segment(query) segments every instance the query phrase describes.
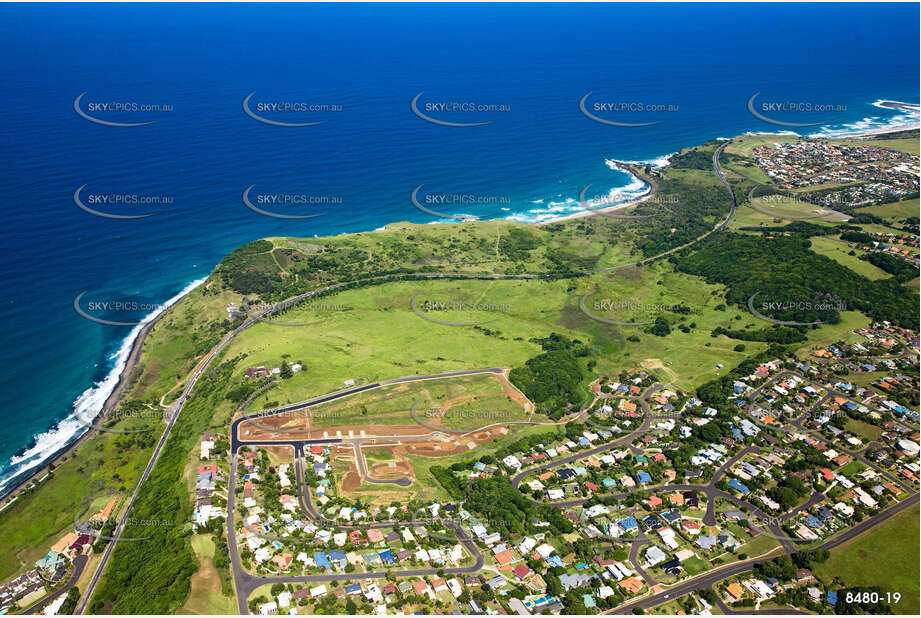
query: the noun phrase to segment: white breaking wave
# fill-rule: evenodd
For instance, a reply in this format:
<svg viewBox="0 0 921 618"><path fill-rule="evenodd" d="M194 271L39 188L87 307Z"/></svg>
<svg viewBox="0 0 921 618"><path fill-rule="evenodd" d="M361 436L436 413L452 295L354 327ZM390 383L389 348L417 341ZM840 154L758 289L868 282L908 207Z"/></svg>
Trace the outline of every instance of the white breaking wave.
<svg viewBox="0 0 921 618"><path fill-rule="evenodd" d="M910 107L915 111L921 111L921 105L913 103L884 99L880 99L871 104L876 107L889 110L893 110L894 108L885 105L883 104L887 102Z"/></svg>
<svg viewBox="0 0 921 618"><path fill-rule="evenodd" d="M114 366L104 378L87 389L74 401L72 414L59 422L49 430L34 437L34 445L23 452L10 458L9 467L0 483L0 492L5 489L10 480L31 469L42 466L48 458L81 436L88 428L90 423L101 411L106 401L116 387L125 368L135 341L143 328L187 294L204 282L206 277L194 281L145 317L141 322L133 327L130 333L121 343L117 351L108 358L115 361Z"/></svg>
<svg viewBox="0 0 921 618"><path fill-rule="evenodd" d="M914 112L897 114L888 118L877 116L866 117L856 122L824 126L817 131L808 135L808 137L845 137L862 134L869 131L880 132L884 130L894 130L916 126L921 118L921 113Z"/></svg>
<svg viewBox="0 0 921 618"><path fill-rule="evenodd" d="M671 157L679 153L676 152L668 154L655 158L646 160L624 161L626 163L642 166L649 165L653 167L662 167L667 166ZM612 167L610 163L608 167Z"/></svg>
<svg viewBox="0 0 921 618"><path fill-rule="evenodd" d="M743 134L752 136L757 135L785 135L801 137L800 133L790 130L779 130L775 131L748 131Z"/></svg>
<svg viewBox="0 0 921 618"><path fill-rule="evenodd" d="M638 177L617 166L617 161L610 159L606 159L605 164L609 169L630 175L631 181L625 186L611 188L606 194L587 197L586 204L581 203L577 197L568 197L561 200L554 200L550 199L545 203L543 199L530 201L531 204L546 204L542 207L530 209L505 217L513 221L532 224L552 222L573 215L586 212L586 207L598 209L615 207L633 202L648 194L651 190L650 186ZM658 166L667 164L670 154L650 161L634 161L626 162L638 165L650 164ZM562 197L561 193L556 197Z"/></svg>
<svg viewBox="0 0 921 618"><path fill-rule="evenodd" d="M875 107L892 112L895 114L889 117L879 116L869 116L853 122L822 125L810 133L801 133L791 130L761 131L749 131L744 135L787 135L799 137L820 138L840 138L861 135L869 132L878 133L916 127L921 119L921 105L881 99L871 104ZM884 105L886 101L903 105L914 107L914 110L901 110L901 113L895 113L900 111Z"/></svg>

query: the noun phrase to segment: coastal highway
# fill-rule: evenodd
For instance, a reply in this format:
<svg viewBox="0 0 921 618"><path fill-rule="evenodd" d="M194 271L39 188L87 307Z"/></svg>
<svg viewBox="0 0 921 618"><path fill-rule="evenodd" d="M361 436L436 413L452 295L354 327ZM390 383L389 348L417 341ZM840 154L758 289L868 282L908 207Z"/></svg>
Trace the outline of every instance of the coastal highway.
<svg viewBox="0 0 921 618"><path fill-rule="evenodd" d="M727 141L718 147L713 154L713 163L714 169L720 181L729 192L732 200L732 204L729 215L726 220L715 228L717 230L724 230L729 224L734 216L737 206L737 202L736 197L730 185L725 177L719 162L720 157L725 147L729 145L732 141Z"/></svg>
<svg viewBox="0 0 921 618"><path fill-rule="evenodd" d="M90 600L110 558L122 535L126 526L131 510L143 484L149 477L169 437L171 431L190 393L205 370L212 361L230 342L237 334L256 321L256 318L251 318L226 335L219 344L202 359L179 397L171 406L167 424L141 477L137 484L113 534L112 538L106 546L101 559L89 582L81 600L76 610L77 615L85 613Z"/></svg>
<svg viewBox="0 0 921 618"><path fill-rule="evenodd" d="M331 285L296 296L275 305L246 320L224 336L219 344L215 347L199 362L198 367L191 375L179 398L171 405L167 423L146 467L133 492L114 532L112 540L107 544L99 563L76 610L77 615L85 613L97 585L126 526L131 510L143 484L149 477L169 437L171 431L191 391L210 364L229 343L242 331L272 314L290 307L303 300L320 295L343 287L348 284L340 283ZM533 278L537 275L476 275L441 273L418 273L407 275L384 275L373 279L416 278L466 278L505 279ZM426 376L399 379L406 381L427 380ZM368 387L375 387L391 382L382 382ZM475 370L470 373L480 373L484 370ZM457 375L465 375L464 371Z"/></svg>

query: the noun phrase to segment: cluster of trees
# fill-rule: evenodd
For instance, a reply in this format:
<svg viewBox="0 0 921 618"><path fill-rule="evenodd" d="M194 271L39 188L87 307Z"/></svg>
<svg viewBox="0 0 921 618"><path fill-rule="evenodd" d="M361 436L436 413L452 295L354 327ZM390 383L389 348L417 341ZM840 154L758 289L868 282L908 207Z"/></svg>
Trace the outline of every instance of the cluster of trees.
<svg viewBox="0 0 921 618"><path fill-rule="evenodd" d="M789 475L783 477L776 486L768 490L767 494L780 505L784 511L797 505L803 497L810 493L810 490L803 480L795 476Z"/></svg>
<svg viewBox="0 0 921 618"><path fill-rule="evenodd" d="M796 221L786 225L768 226L746 226L739 228L744 231L748 231L759 232L765 234L781 234L804 238L809 238L815 236L823 236L830 235L849 228L849 226L829 226L821 225L804 221Z"/></svg>
<svg viewBox="0 0 921 618"><path fill-rule="evenodd" d="M653 325L649 326L645 331L656 336L665 337L671 332L671 329L668 320L662 316L658 316L655 320Z"/></svg>
<svg viewBox="0 0 921 618"><path fill-rule="evenodd" d="M191 519L192 505L182 476L189 454L201 433L209 428L215 410L219 408L239 357L222 363L201 377L179 416L154 468L139 493L132 510L132 516L136 523L127 526L124 532L125 537L145 540L118 544L112 554L111 562L100 583L90 609L91 613L121 613L172 614L188 599L191 576L200 568L189 542L190 528L183 524Z"/></svg>
<svg viewBox="0 0 921 618"><path fill-rule="evenodd" d="M826 562L830 554L826 549L806 552L797 552L790 555L779 556L769 560L757 563L754 567L755 574L762 578L774 578L780 581L789 581L795 578L797 568L811 568L814 564Z"/></svg>
<svg viewBox="0 0 921 618"><path fill-rule="evenodd" d="M702 277L710 284L720 283L728 287L727 300L747 310L747 299L757 294L756 303L760 312L775 319L805 322L838 320L838 306L848 310L860 310L876 320L888 320L903 327L915 330L919 328L918 293L907 289L896 279L871 280L858 274L834 260L811 251L808 239L796 237L778 237L766 242L761 238L733 233L721 233L692 253L674 258L677 271ZM770 303L763 311L761 303Z"/></svg>
<svg viewBox="0 0 921 618"><path fill-rule="evenodd" d="M645 257L656 256L675 248L692 242L702 235L712 230L715 222L726 217L731 207L731 197L722 185L716 184L695 183L685 178L666 173L660 182L658 189L665 194L681 196L678 203L665 205L649 221L654 222L651 226L642 230L635 244ZM712 160L708 165L712 168Z"/></svg>
<svg viewBox="0 0 921 618"><path fill-rule="evenodd" d="M868 262L894 276L896 280L904 283L918 276L918 269L911 264L894 256L884 253L878 253L874 252L863 255L860 259Z"/></svg>
<svg viewBox="0 0 921 618"><path fill-rule="evenodd" d="M732 394L733 382L741 377L752 374L762 363L778 358L784 358L787 354L782 346L772 345L762 353L744 361L725 375L714 379L698 387L696 392L697 398L709 406L719 409L725 407L727 398Z"/></svg>
<svg viewBox="0 0 921 618"><path fill-rule="evenodd" d="M81 595L78 586L73 586L68 591L64 601L58 611L58 615L73 615L75 611Z"/></svg>
<svg viewBox="0 0 921 618"><path fill-rule="evenodd" d="M591 356L589 348L578 340L570 340L564 336L554 333L546 338L532 340L541 345L543 352L525 362L524 367L514 367L509 374L509 379L518 388L535 404L538 413L546 414L553 419L559 419L570 409L583 401L585 394L582 387L585 377L580 359Z"/></svg>
<svg viewBox="0 0 921 618"><path fill-rule="evenodd" d="M686 169L709 170L713 167L712 157L715 149L705 149L699 148L693 148L682 153L674 155L669 159L670 167L674 169Z"/></svg>
<svg viewBox="0 0 921 618"><path fill-rule="evenodd" d="M495 475L487 478L477 478L467 483L462 488L459 484L450 489L446 487L455 499L463 499L467 510L482 515L490 529L498 531L504 535L515 534L526 534L529 530L531 520L537 513L537 507L532 501L514 488L507 476ZM442 476L437 474L436 478L441 481Z"/></svg>
<svg viewBox="0 0 921 618"><path fill-rule="evenodd" d="M890 605L887 601L887 592L878 586L870 587L854 587L837 590L837 599L835 607L835 615L854 615L865 614L873 616L890 615L894 613Z"/></svg>
<svg viewBox="0 0 921 618"><path fill-rule="evenodd" d="M224 284L234 290L244 294L272 295L282 283L280 272L277 265L269 252L273 249L273 244L266 240L258 240L238 248L225 257L216 269Z"/></svg>
<svg viewBox="0 0 921 618"><path fill-rule="evenodd" d="M786 344L802 342L808 340L803 327L791 327L780 325L774 325L772 326L757 330L730 330L721 326L714 329L710 334L715 337L721 335L734 339L746 341L756 341Z"/></svg>
<svg viewBox="0 0 921 618"><path fill-rule="evenodd" d="M525 228L519 228L515 227L509 229L500 239L498 245L499 252L511 260L516 261L520 261L528 259L531 250L541 246L541 240L536 234Z"/></svg>
<svg viewBox="0 0 921 618"><path fill-rule="evenodd" d="M873 237L867 233L857 230L847 230L840 235L840 239L848 242L852 242L868 244L873 242Z"/></svg>

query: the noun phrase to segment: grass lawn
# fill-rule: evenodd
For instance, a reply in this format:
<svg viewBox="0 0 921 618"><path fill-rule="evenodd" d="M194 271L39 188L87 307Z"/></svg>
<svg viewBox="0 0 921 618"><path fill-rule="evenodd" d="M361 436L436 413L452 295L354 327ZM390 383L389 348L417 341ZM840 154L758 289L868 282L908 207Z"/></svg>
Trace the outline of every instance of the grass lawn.
<svg viewBox="0 0 921 618"><path fill-rule="evenodd" d="M673 599L657 606L651 609L650 612L655 615L675 615L680 611L684 611L678 601Z"/></svg>
<svg viewBox="0 0 921 618"><path fill-rule="evenodd" d="M806 221L817 223L827 222L832 223L840 223L842 218L833 214L821 216L816 216L816 211L824 208L806 202L800 199L787 198L779 195L767 196L760 196L757 192L753 199L754 205L763 210L761 210L748 206L771 221L775 217L785 222L804 219L796 219L792 218L810 217Z"/></svg>
<svg viewBox="0 0 921 618"><path fill-rule="evenodd" d="M707 570L710 566L708 562L698 556L694 556L681 563L682 567L687 571L688 575L695 576Z"/></svg>
<svg viewBox="0 0 921 618"><path fill-rule="evenodd" d="M739 548L738 553L748 554L749 558L753 558L772 551L779 546L779 542L775 539L763 534L750 540Z"/></svg>
<svg viewBox="0 0 921 618"><path fill-rule="evenodd" d="M869 326L871 321L865 314L855 311L839 312L840 320L837 324L824 324L818 328L807 330L808 341L798 348L796 354L805 359L809 358L812 351L820 348L824 348L838 341L844 341L850 343L865 341L865 338L854 333L855 329L863 328Z"/></svg>
<svg viewBox="0 0 921 618"><path fill-rule="evenodd" d="M889 274L869 262L859 259L865 252L855 249L853 250L856 255L848 255L852 250L846 243L835 237L826 236L822 237L811 237L810 242L811 248L814 252L831 258L851 270L872 280L888 278Z"/></svg>
<svg viewBox="0 0 921 618"><path fill-rule="evenodd" d="M879 440L881 433L883 433L883 429L874 425L855 419L849 418L845 426L845 430L854 434L866 443L872 441Z"/></svg>
<svg viewBox="0 0 921 618"><path fill-rule="evenodd" d="M503 394L506 383L503 377L492 375L472 375L385 386L311 408L312 426L317 427L330 427L366 424L401 425L414 425L411 410L415 404L417 416L427 422L440 422L447 427L457 429L472 429L497 422L526 420L528 415L520 404Z"/></svg>
<svg viewBox="0 0 921 618"><path fill-rule="evenodd" d="M734 172L740 176L750 179L762 184L769 184L771 181L770 177L762 170L758 164L746 165L739 161L732 161L722 165L723 168Z"/></svg>
<svg viewBox="0 0 921 618"><path fill-rule="evenodd" d="M744 135L733 138L733 143L726 147L725 152L753 158L753 149L762 145L779 143L792 142L797 139L795 136L780 134L762 134L758 135Z"/></svg>
<svg viewBox="0 0 921 618"><path fill-rule="evenodd" d="M742 233L753 233L739 228L748 227L771 227L788 224L796 220L782 217L786 215L813 216L817 207L801 202L790 200L783 200L778 197L765 198L756 194L753 201L767 213L756 209L749 203L747 194L739 195L739 204L729 228ZM826 216L804 219L809 223L828 226L840 224L842 219L835 215L824 215Z"/></svg>
<svg viewBox="0 0 921 618"><path fill-rule="evenodd" d="M919 143L917 138L901 138L899 139L847 139L831 140L831 143L838 144L848 144L888 148L915 155L919 155Z"/></svg>
<svg viewBox="0 0 921 618"><path fill-rule="evenodd" d="M838 472L842 475L849 477L854 474L858 474L866 468L858 459L847 464L841 468Z"/></svg>
<svg viewBox="0 0 921 618"><path fill-rule="evenodd" d="M853 212L874 214L880 217L892 219L901 219L909 217L919 217L919 199L915 199L859 208Z"/></svg>
<svg viewBox="0 0 921 618"><path fill-rule="evenodd" d="M367 461L392 461L394 458L393 454L386 448L364 448L362 451Z"/></svg>
<svg viewBox="0 0 921 618"><path fill-rule="evenodd" d="M879 586L883 592L899 592L902 596L900 602L892 607L895 614L917 615L919 611L919 506L916 504L845 544L831 551L829 561L813 566L814 573L828 586L836 575L841 578L847 586Z"/></svg>
<svg viewBox="0 0 921 618"><path fill-rule="evenodd" d="M189 597L179 613L188 614L235 614L237 610L235 599L224 596L221 591L221 581L219 573L212 563L215 547L211 536L206 534L193 534L190 538L190 542L200 564L200 569L191 577L191 589Z"/></svg>

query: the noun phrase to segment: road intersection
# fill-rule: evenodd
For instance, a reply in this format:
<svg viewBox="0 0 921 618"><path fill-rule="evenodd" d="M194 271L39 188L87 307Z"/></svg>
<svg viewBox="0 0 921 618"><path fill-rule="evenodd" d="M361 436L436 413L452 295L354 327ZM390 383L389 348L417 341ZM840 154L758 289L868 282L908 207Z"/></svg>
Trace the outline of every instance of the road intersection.
<svg viewBox="0 0 921 618"><path fill-rule="evenodd" d="M671 484L654 487L646 487L641 490L652 494L682 491L697 491L707 495L707 509L702 521L706 525L716 525L715 506L717 498L733 502L747 510L750 515L767 522L764 526L782 545L765 556L734 563L682 581L668 587L665 591L636 599L608 613L626 613L637 607L648 608L690 592L710 587L726 578L751 570L760 561L769 556L796 553L797 549L781 529L781 524L826 498L822 493L815 492L802 504L779 517L770 516L754 505L735 495L717 488L716 483L744 456L758 452L758 447L749 446L742 449L717 468L707 484ZM276 583L314 583L338 580L358 580L391 576L404 577L435 575L438 569L420 569L293 576L257 577L246 572L240 563L233 522L233 501L235 493L236 459L234 455L231 465L227 528L239 612L248 613L248 598L258 586ZM527 476L555 469L592 455L604 453L623 447L631 447L633 442L651 430L654 417L647 400L664 385L655 384L635 399L644 412L642 423L637 429L604 444L549 462L520 471L511 478L512 485L517 489ZM263 445L287 444L294 448L299 503L302 513L313 522L329 524L342 529L362 529L435 523L431 520L369 522L357 525L328 520L315 510L309 498L309 490L304 481L304 448L313 444L333 444L345 441L338 439L317 440L282 440L259 443ZM833 537L813 549L830 549L841 544L917 502L918 494L913 491L910 497ZM483 557L473 540L465 535L456 523L441 521L442 525L453 529L459 541L475 559L474 565L443 569L446 574L475 573L483 567ZM629 560L651 588L658 583L641 565L638 558L639 549L649 540L642 534L632 541ZM234 422L232 435L233 453L247 443L236 435L237 426L248 417L243 417ZM584 504L588 499L549 503L561 509ZM766 387L781 379L790 372L782 372L750 394L752 399ZM345 397L380 385L381 383L335 394L333 398ZM495 368L468 372L453 372L449 375L502 371ZM607 496L618 501L629 497L634 491ZM305 403L324 402L330 400L325 396ZM413 379L432 379L445 376L440 374ZM800 613L794 609L780 613ZM358 451L357 439L353 440Z"/></svg>

